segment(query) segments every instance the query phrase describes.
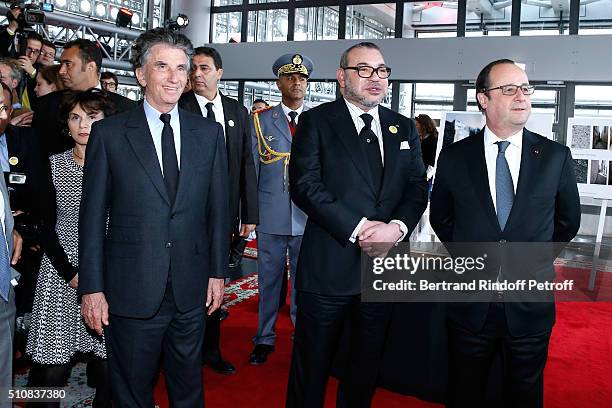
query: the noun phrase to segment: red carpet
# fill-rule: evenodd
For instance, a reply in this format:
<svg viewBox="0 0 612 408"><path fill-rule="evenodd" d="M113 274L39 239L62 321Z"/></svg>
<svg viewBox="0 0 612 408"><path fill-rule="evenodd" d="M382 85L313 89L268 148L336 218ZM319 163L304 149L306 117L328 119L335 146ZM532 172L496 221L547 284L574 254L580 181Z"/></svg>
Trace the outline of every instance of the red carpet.
<svg viewBox="0 0 612 408"><path fill-rule="evenodd" d="M612 303L575 303L557 303L557 322L553 331L545 377L545 408L602 408L612 406ZM204 373L205 379L205 397L207 406L215 408L232 407L284 407L291 350L290 338L292 330L287 307L283 309L277 324L278 339L275 352L271 354L266 364L256 367L248 364L248 356L253 346L250 340L255 333L257 322L257 296L252 297L230 307L230 317L222 323L222 349L226 358L236 366L238 373L232 376L221 376L206 368ZM415 398L407 397L379 389L376 394L373 406L386 408L401 407L407 408L428 407L441 407L441 405L423 402ZM156 402L162 408L168 407L163 378L156 388ZM337 381L331 379L327 389L326 407L334 407Z"/></svg>

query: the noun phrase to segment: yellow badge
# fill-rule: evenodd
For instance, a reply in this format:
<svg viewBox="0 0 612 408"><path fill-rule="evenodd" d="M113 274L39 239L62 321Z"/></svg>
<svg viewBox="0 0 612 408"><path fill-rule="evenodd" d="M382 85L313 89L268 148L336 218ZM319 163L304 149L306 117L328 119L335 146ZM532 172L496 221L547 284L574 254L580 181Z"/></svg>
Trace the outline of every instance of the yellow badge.
<svg viewBox="0 0 612 408"><path fill-rule="evenodd" d="M390 127L389 125L389 130L392 134L396 134L398 132L398 128L395 126L391 125Z"/></svg>
<svg viewBox="0 0 612 408"><path fill-rule="evenodd" d="M234 125L235 125L233 120L230 119L228 122L228 124L230 127L234 127Z"/></svg>
<svg viewBox="0 0 612 408"><path fill-rule="evenodd" d="M292 61L294 65L299 65L301 64L303 60L301 56L302 55L297 54L293 56Z"/></svg>
<svg viewBox="0 0 612 408"><path fill-rule="evenodd" d="M13 156L9 158L9 162L11 166L12 164L13 166L18 164L19 163L19 159L17 157Z"/></svg>

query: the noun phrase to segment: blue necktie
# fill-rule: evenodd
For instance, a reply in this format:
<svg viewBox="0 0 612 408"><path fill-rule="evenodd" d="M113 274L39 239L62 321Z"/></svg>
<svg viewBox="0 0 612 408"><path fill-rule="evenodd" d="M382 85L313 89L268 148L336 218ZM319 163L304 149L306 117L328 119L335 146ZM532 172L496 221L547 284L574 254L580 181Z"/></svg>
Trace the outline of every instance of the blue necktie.
<svg viewBox="0 0 612 408"><path fill-rule="evenodd" d="M515 194L514 193L514 187L508 163L505 156L505 151L511 143L507 141L500 141L495 143L498 145L498 154L496 160L496 205L498 222L502 231L505 229L506 223L512 207Z"/></svg>
<svg viewBox="0 0 612 408"><path fill-rule="evenodd" d="M11 283L11 275L9 257L4 231L2 231L2 236L0 239L0 297L8 302L9 298L9 294ZM2 226L0 222L0 229L4 230L3 226Z"/></svg>

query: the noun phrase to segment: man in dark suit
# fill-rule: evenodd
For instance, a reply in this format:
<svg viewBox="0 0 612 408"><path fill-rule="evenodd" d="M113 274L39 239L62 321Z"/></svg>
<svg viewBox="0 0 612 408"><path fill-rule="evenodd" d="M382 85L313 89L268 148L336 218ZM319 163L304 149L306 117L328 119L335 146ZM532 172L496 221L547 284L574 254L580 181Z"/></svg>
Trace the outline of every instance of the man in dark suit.
<svg viewBox="0 0 612 408"><path fill-rule="evenodd" d="M390 72L379 49L375 44L365 42L351 47L343 53L337 78L343 98L304 112L293 140L289 173L291 198L308 215L296 275L297 303L297 318L287 400L287 407L322 407L329 371L337 342L346 318L350 323L351 334L348 366L340 380L339 401L351 407L369 406L373 395L390 315L391 303L362 303L360 264L362 252L372 257L383 256L395 243L406 239L417 224L427 205L427 187L418 134L412 121L380 105L387 91Z"/></svg>
<svg viewBox="0 0 612 408"><path fill-rule="evenodd" d="M62 125L60 119L60 108L67 91L82 91L92 88L101 88L99 80L102 61L102 54L95 42L84 39L77 39L66 44L60 58L60 69L59 74L65 89L48 94L38 99L32 125L41 139L43 146L49 155L66 151L74 145L72 138L62 132ZM116 93L110 92L108 94L119 112L127 111L137 106L135 102Z"/></svg>
<svg viewBox="0 0 612 408"><path fill-rule="evenodd" d="M233 235L245 238L253 231L258 221L257 182L251 149L251 141L249 117L246 108L237 101L221 94L218 89L218 83L223 74L222 58L216 49L208 47L199 47L194 50L190 80L192 90L184 93L179 101L179 107L218 122L224 130L229 169L229 187L230 207L228 223ZM203 361L215 371L222 374L235 374L235 366L222 358L220 347L220 310L208 317L203 346Z"/></svg>
<svg viewBox="0 0 612 408"><path fill-rule="evenodd" d="M44 209L41 197L45 197L45 190L48 184L49 170L49 161L42 151L38 140L29 127L17 127L10 125L8 119L0 119L0 164L9 193L11 208L14 213L15 229L19 231L24 239L25 246L22 252L22 257L15 267L21 274L20 284L15 288L17 311L18 316L31 311L37 274L40 264L42 253L36 247L39 243L39 233ZM7 106L10 100L12 105L12 92L6 84L0 83ZM7 108L8 116L12 114L12 108Z"/></svg>
<svg viewBox="0 0 612 408"><path fill-rule="evenodd" d="M13 218L9 201L9 194L4 180L0 180L0 226L2 234L0 234L0 325L3 329L0 338L0 389L5 390L12 387L13 371L12 367L13 359L13 340L15 332L15 293L14 288L20 276L11 266L16 264L20 256L22 243L20 235L14 230ZM0 120L8 122L10 101L6 99L6 92L0 92ZM5 391L0 397L0 408L9 408L14 406Z"/></svg>
<svg viewBox="0 0 612 408"><path fill-rule="evenodd" d="M105 332L114 407L153 407L153 384L157 376L159 359L162 355L171 407L201 407L203 403L201 352L205 323L204 307L208 307L209 314L219 308L223 298L224 279L228 273L229 232L227 159L221 125L179 108L177 104L188 78L192 45L185 36L169 29L157 28L141 34L132 47L132 61L139 84L146 90L142 106L96 123L91 132L84 169L83 188L79 226L79 292L82 296L82 313L88 326L100 333Z"/></svg>
<svg viewBox="0 0 612 408"><path fill-rule="evenodd" d="M568 148L525 129L531 110L530 96L534 90L524 71L510 60L505 59L492 62L481 71L476 82L477 101L486 118L486 126L480 133L444 148L439 158L431 200L431 225L442 242L475 242L504 244L513 242L564 243L574 238L580 224L580 206L573 161ZM449 407L484 407L486 384L493 355L501 348L504 364L504 399L509 407L543 407L543 372L547 357L547 347L556 315L553 301L539 302L510 301L514 293L497 291L490 300L478 303L456 303L448 305L448 318L450 353ZM493 280L503 281L509 277L517 263L526 257L524 253L519 256L511 256L512 268L503 263L494 272ZM549 281L555 277L551 258L546 267L534 274L538 280ZM526 274L538 266L524 262L520 269Z"/></svg>

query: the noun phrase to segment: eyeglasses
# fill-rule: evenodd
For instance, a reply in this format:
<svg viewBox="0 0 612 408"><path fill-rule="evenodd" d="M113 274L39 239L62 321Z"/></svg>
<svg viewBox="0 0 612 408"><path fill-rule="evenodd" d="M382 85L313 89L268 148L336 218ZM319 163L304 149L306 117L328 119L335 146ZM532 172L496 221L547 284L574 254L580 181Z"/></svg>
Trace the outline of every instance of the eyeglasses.
<svg viewBox="0 0 612 408"><path fill-rule="evenodd" d="M104 86L112 88L116 88L117 86L117 84L115 82L111 81L101 81L101 84Z"/></svg>
<svg viewBox="0 0 612 408"><path fill-rule="evenodd" d="M45 57L52 58L52 60L55 56L55 52L46 52L42 51L41 50L40 55Z"/></svg>
<svg viewBox="0 0 612 408"><path fill-rule="evenodd" d="M341 67L342 69L349 70L353 70L357 71L358 76L362 78L371 78L375 71L379 79L386 79L390 77L391 71L390 67L383 66L375 68L370 66L357 66L355 67Z"/></svg>
<svg viewBox="0 0 612 408"><path fill-rule="evenodd" d="M37 56L39 55L41 51L38 49L34 49L30 47L27 47L26 50L26 54L28 55L32 55L32 54Z"/></svg>
<svg viewBox="0 0 612 408"><path fill-rule="evenodd" d="M500 89L503 95L512 96L516 95L516 94L520 88L524 96L528 96L533 94L535 90L535 86L526 84L520 85L506 84L508 85L503 85L496 87L482 90L479 92L483 93L498 89Z"/></svg>

